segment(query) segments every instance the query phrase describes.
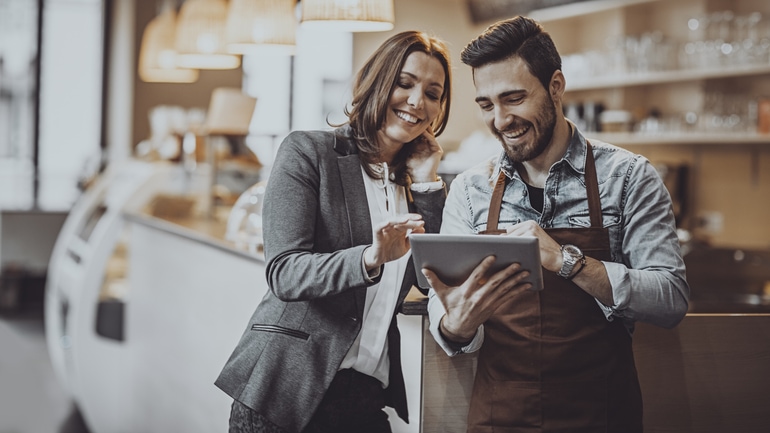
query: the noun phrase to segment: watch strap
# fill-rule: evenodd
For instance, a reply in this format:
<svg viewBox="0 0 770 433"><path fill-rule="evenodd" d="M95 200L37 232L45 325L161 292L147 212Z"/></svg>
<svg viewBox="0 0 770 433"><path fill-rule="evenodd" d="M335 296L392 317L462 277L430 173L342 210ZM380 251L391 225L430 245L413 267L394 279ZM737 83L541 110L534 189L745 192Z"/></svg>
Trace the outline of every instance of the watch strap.
<svg viewBox="0 0 770 433"><path fill-rule="evenodd" d="M577 263L584 259L584 255L581 250L577 247L569 244L565 244L561 246L562 257L563 261L560 271L556 274L563 278L568 279L572 273ZM575 249L580 254L577 256L573 255L568 249Z"/></svg>
<svg viewBox="0 0 770 433"><path fill-rule="evenodd" d="M579 273L581 273L586 266L586 259L584 255L579 262L581 265L579 269L573 274L565 278L569 281L573 280Z"/></svg>

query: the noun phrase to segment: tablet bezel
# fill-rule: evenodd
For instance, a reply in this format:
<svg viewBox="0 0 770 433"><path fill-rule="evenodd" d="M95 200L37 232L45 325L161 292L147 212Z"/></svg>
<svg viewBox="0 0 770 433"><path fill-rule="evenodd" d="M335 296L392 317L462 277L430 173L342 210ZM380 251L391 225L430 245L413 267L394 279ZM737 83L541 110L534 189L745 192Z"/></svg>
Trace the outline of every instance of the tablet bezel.
<svg viewBox="0 0 770 433"><path fill-rule="evenodd" d="M487 256L495 255L497 259L491 269L492 274L516 262L531 273L525 281L532 283L532 290L543 290L543 280L538 238L529 236L479 235L471 234L449 234L422 233L409 235L412 255L418 280L418 286L424 289L431 288L421 269L424 267L430 269L448 286L458 286L465 281L475 267Z"/></svg>

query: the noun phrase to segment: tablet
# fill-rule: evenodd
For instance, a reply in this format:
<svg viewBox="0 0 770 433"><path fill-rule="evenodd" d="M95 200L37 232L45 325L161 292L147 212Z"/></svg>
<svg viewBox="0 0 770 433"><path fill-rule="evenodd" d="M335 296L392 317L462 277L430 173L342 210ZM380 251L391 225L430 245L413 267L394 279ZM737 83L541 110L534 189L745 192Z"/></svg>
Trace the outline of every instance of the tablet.
<svg viewBox="0 0 770 433"><path fill-rule="evenodd" d="M523 268L531 273L525 281L532 283L532 290L543 290L543 281L538 239L534 237L527 237L466 234L460 235L422 233L409 235L411 250L420 287L426 289L431 287L421 271L423 267L431 270L448 286L458 286L465 281L480 262L489 255L496 255L496 260L491 269L492 274L514 263L519 262Z"/></svg>

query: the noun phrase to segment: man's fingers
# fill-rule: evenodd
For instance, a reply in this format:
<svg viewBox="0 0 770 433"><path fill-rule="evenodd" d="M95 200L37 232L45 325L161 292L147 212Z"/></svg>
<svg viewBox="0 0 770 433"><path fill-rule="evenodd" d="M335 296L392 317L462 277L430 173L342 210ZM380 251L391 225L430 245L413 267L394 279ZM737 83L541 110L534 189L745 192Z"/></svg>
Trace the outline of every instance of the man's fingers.
<svg viewBox="0 0 770 433"><path fill-rule="evenodd" d="M485 277L488 271L497 259L493 254L484 258L476 267L472 272L469 278L476 281L477 283L484 284L482 281L487 282Z"/></svg>
<svg viewBox="0 0 770 433"><path fill-rule="evenodd" d="M520 276L525 273L528 275L528 272L524 271L521 271L521 267L518 263L514 263L490 276L489 278L484 280L486 284L487 283L493 287L498 286L504 283L510 279L515 279L516 282L521 278L526 278Z"/></svg>
<svg viewBox="0 0 770 433"><path fill-rule="evenodd" d="M528 282L522 282L517 279L509 279L500 286L500 292L502 293L497 302L498 305L502 305L508 302L514 298L520 295L531 288L532 284Z"/></svg>
<svg viewBox="0 0 770 433"><path fill-rule="evenodd" d="M426 278L432 288L437 289L437 293L442 289L447 287L436 275L433 271L427 268L422 268L421 270L423 274Z"/></svg>

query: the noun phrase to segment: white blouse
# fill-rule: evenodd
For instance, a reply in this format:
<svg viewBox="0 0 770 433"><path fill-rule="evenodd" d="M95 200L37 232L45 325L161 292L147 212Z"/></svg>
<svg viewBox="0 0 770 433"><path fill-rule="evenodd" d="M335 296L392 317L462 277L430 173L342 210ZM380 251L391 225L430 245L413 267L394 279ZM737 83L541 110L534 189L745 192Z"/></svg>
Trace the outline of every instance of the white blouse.
<svg viewBox="0 0 770 433"><path fill-rule="evenodd" d="M367 288L366 302L364 307L362 329L342 362L340 369L351 368L376 378L387 388L389 377L389 365L387 333L394 313L405 271L411 253L409 252L401 258L384 264L379 282ZM386 163L373 165L374 170L384 173L383 179L372 179L362 170L370 215L373 227L393 216L408 213L408 208L405 187L393 183Z"/></svg>

